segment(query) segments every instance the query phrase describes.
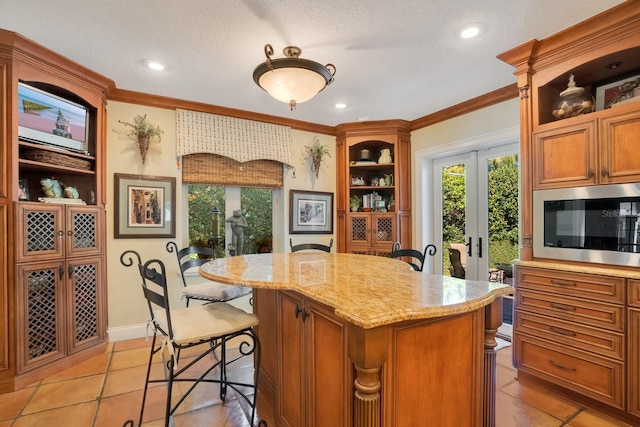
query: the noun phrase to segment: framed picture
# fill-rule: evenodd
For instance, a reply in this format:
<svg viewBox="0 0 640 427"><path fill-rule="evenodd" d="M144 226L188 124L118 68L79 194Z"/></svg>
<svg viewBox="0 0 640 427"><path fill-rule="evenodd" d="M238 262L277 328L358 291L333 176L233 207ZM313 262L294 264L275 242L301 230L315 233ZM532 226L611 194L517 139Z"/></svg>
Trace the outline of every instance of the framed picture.
<svg viewBox="0 0 640 427"><path fill-rule="evenodd" d="M333 193L290 190L290 207L289 230L290 234L333 234Z"/></svg>
<svg viewBox="0 0 640 427"><path fill-rule="evenodd" d="M637 88L640 87L640 74L622 79L596 87L596 112L610 107L614 104L622 102L639 96Z"/></svg>
<svg viewBox="0 0 640 427"><path fill-rule="evenodd" d="M175 238L175 194L176 178L169 177L119 174L115 173L114 178L114 238Z"/></svg>
<svg viewBox="0 0 640 427"><path fill-rule="evenodd" d="M28 183L26 179L20 179L19 182L19 189L18 193L19 195L18 199L21 201L28 201L30 200L30 196L29 192Z"/></svg>

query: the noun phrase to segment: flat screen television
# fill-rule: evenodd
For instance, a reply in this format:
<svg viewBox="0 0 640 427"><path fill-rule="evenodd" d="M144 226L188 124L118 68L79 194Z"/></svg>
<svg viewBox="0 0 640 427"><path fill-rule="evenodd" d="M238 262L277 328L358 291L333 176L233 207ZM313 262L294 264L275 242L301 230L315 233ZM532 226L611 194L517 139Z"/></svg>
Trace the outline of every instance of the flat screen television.
<svg viewBox="0 0 640 427"><path fill-rule="evenodd" d="M86 107L77 103L19 81L18 86L18 135L21 140L57 147L76 152L87 154L88 146L89 113Z"/></svg>

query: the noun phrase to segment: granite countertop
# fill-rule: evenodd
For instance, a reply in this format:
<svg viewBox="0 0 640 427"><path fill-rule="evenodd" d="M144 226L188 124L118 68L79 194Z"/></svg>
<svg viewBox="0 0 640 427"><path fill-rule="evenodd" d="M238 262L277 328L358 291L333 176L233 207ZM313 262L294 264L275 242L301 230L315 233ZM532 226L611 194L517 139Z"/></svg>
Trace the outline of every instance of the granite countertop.
<svg viewBox="0 0 640 427"><path fill-rule="evenodd" d="M601 275L633 279L640 279L640 268L627 269L621 268L615 268L607 266L599 266L598 264L586 265L557 262L547 260L543 261L526 261L518 260L513 262L515 266L542 268L554 270Z"/></svg>
<svg viewBox="0 0 640 427"><path fill-rule="evenodd" d="M210 280L247 287L296 291L303 295L333 308L337 316L365 329L408 320L443 317L473 311L489 304L496 298L514 292L510 285L491 282L466 280L412 271L406 262L384 257L338 253L297 252L260 254L221 258L200 266L200 274Z"/></svg>

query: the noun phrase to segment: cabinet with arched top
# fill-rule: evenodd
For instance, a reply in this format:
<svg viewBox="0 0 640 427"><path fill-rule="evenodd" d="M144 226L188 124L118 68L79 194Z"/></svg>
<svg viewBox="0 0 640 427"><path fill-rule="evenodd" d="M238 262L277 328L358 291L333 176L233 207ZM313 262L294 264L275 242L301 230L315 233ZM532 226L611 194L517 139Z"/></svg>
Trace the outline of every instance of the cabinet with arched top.
<svg viewBox="0 0 640 427"><path fill-rule="evenodd" d="M338 181L337 185L338 251L372 255L389 256L394 242L399 241L403 247L411 247L411 194L410 133L409 122L401 120L390 120L386 121L364 122L342 124L337 127L337 151Z"/></svg>
<svg viewBox="0 0 640 427"><path fill-rule="evenodd" d="M13 391L103 352L107 342L106 254L105 247L106 161L105 148L106 94L113 82L13 32L0 30L0 213L6 225L0 235L0 322L0 393Z"/></svg>

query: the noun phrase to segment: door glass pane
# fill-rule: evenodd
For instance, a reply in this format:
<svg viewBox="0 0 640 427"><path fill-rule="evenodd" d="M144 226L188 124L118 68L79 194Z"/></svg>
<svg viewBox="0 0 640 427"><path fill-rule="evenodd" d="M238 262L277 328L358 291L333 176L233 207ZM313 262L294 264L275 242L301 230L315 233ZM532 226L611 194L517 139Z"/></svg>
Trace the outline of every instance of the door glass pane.
<svg viewBox="0 0 640 427"><path fill-rule="evenodd" d="M488 247L489 265L488 280L511 283L512 274L511 261L518 257L518 238L519 234L518 221L518 155L507 155L488 159L486 168L488 187L487 191Z"/></svg>
<svg viewBox="0 0 640 427"><path fill-rule="evenodd" d="M466 218L466 167L463 163L449 166L442 167L442 251L443 255L442 259L443 263L442 268L443 275L453 276L454 271L450 261L449 252L449 248L455 248L461 251L461 263L465 266L465 257L466 253L464 249Z"/></svg>

